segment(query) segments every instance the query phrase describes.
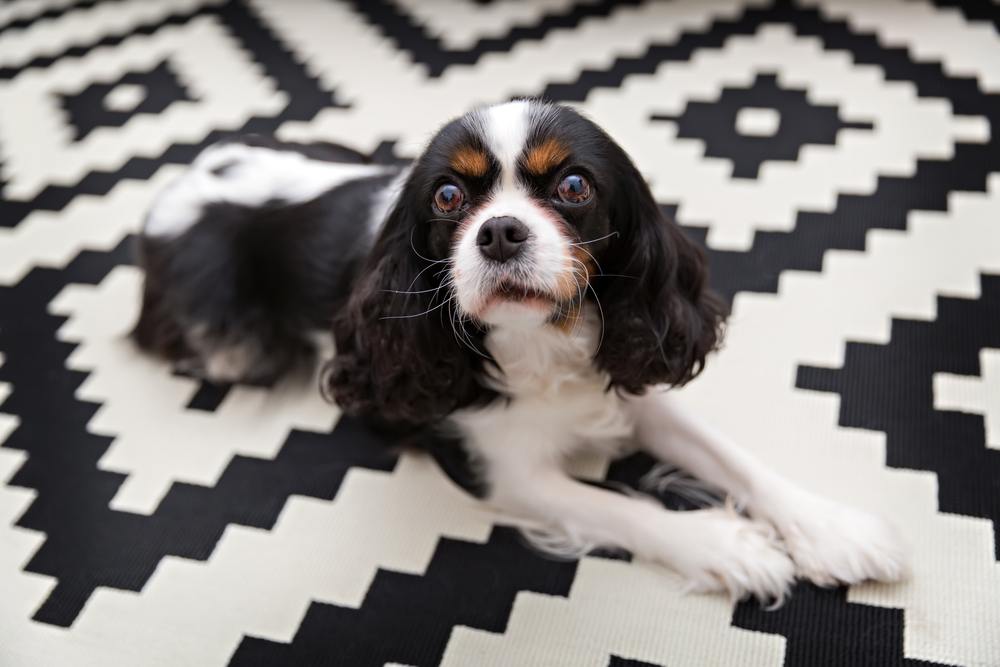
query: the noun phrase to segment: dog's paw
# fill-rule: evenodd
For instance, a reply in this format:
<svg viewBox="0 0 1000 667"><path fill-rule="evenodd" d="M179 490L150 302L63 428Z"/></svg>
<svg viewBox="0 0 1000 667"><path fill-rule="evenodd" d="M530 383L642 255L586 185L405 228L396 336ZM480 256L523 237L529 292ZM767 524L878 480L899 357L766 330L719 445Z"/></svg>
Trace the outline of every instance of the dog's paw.
<svg viewBox="0 0 1000 667"><path fill-rule="evenodd" d="M795 566L776 539L774 530L769 525L753 521L722 508L673 513L663 533L654 538L653 551L648 557L665 565L679 573L689 582L687 590L694 592L724 592L736 600L752 596L765 603L779 604L787 595L795 577Z"/></svg>
<svg viewBox="0 0 1000 667"><path fill-rule="evenodd" d="M785 542L786 549L794 561L798 575L821 586L848 585L868 580L891 582L903 579L908 571L908 559L902 540L893 526L878 516L810 494L804 494L792 503L788 503L770 516Z"/></svg>

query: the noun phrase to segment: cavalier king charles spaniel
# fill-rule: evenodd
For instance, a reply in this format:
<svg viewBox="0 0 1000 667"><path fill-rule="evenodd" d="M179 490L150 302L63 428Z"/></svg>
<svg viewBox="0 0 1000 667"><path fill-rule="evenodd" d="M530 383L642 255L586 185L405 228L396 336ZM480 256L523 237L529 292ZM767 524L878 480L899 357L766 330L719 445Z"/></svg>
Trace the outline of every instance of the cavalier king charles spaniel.
<svg viewBox="0 0 1000 667"><path fill-rule="evenodd" d="M397 433L457 436L481 477L487 501L524 525L557 539L559 550L581 553L596 547L618 548L674 569L695 589L781 602L797 576L824 585L900 579L905 570L905 555L894 530L880 518L820 497L771 471L724 436L676 408L666 389L692 381L720 340L725 307L709 290L703 254L662 211L626 153L594 123L567 107L525 99L476 110L443 126L414 164L376 165L358 153L330 144L291 144L253 137L212 145L156 200L145 223L139 249L146 276L142 313L134 335L139 344L212 381L268 382L313 353L315 334L332 327L336 353L322 373L322 390L347 413ZM587 450L616 453L635 446L721 490L734 502L688 511L672 511L638 494L623 494L576 480L566 471L567 458Z"/></svg>

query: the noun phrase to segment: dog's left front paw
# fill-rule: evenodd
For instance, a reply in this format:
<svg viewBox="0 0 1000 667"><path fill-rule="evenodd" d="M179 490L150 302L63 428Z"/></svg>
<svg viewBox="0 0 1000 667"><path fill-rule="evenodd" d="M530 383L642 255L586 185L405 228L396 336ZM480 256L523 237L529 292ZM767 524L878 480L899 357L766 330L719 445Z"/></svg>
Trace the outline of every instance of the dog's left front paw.
<svg viewBox="0 0 1000 667"><path fill-rule="evenodd" d="M891 582L903 579L908 574L908 560L905 547L895 527L876 515L810 494L804 494L793 502L786 501L768 515L782 536L787 550L795 563L798 575L820 586L849 585L868 580Z"/></svg>

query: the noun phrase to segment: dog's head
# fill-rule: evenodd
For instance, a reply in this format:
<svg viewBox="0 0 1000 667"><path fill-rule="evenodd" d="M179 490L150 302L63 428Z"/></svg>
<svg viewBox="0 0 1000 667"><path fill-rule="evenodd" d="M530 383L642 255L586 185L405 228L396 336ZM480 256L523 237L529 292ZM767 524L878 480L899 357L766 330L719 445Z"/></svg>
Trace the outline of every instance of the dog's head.
<svg viewBox="0 0 1000 667"><path fill-rule="evenodd" d="M433 422L485 395L479 379L486 352L481 344L483 333L493 327L564 326L573 322L588 299L599 304L604 320L604 337L593 362L608 375L610 386L636 393L655 383L683 384L695 376L717 342L723 313L721 305L707 290L704 257L673 222L665 219L641 176L624 151L595 124L569 108L533 101L518 101L474 111L442 128L413 167L358 279L347 310L336 317L337 356L326 375L329 391L346 410L368 414L391 423L418 424Z"/></svg>

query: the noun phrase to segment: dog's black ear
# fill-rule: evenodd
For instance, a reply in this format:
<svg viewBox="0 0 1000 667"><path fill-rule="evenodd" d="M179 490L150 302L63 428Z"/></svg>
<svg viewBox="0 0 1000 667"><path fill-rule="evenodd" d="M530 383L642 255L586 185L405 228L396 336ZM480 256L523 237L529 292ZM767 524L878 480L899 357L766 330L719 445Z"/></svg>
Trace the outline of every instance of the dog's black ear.
<svg viewBox="0 0 1000 667"><path fill-rule="evenodd" d="M708 288L707 265L701 249L689 239L675 223L664 216L655 202L647 184L624 151L614 145L611 162L616 166L616 179L610 213L612 229L618 232L605 251L601 264L609 276L593 282L603 310L605 333L596 359L599 366L610 375L612 385L632 393L640 393L648 386L662 383L679 386L693 379L702 370L706 355L719 345L726 311L724 303Z"/></svg>
<svg viewBox="0 0 1000 667"><path fill-rule="evenodd" d="M481 346L478 332L453 319L454 310L447 287L441 287L446 263L431 258L428 240L430 223L415 216L417 188L412 177L391 211L365 265L361 269L345 309L334 317L335 356L323 372L323 391L344 410L390 428L422 427L440 420L455 409L474 401L486 391L478 383L479 357L458 339Z"/></svg>

